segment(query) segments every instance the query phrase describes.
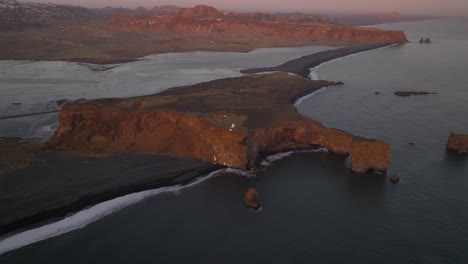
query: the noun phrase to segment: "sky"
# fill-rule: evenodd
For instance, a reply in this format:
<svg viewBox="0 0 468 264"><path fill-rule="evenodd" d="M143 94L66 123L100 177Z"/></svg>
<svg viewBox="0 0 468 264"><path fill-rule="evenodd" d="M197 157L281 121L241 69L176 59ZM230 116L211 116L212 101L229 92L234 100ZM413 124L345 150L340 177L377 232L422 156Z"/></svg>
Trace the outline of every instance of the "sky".
<svg viewBox="0 0 468 264"><path fill-rule="evenodd" d="M148 7L170 4L185 7L191 7L198 4L204 4L213 6L217 8L236 11L295 11L317 13L324 12L331 13L354 13L377 12L383 13L390 12L398 12L404 14L445 15L468 15L468 0L228 0L126 0L28 0L28 2L49 2L70 4L91 7L102 7L106 6L123 7L129 7L134 8L139 6Z"/></svg>

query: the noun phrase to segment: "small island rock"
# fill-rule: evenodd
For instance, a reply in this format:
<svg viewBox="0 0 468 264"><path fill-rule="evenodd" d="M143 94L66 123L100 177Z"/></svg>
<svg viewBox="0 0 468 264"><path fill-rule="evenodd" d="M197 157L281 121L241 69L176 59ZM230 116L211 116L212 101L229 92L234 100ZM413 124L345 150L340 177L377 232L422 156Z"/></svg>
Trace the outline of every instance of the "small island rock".
<svg viewBox="0 0 468 264"><path fill-rule="evenodd" d="M459 153L468 153L468 135L458 134L454 133L450 133L447 143L446 147L447 149L455 151Z"/></svg>
<svg viewBox="0 0 468 264"><path fill-rule="evenodd" d="M400 178L396 175L398 174L394 174L390 177L390 181L393 183L395 183L399 182Z"/></svg>
<svg viewBox="0 0 468 264"><path fill-rule="evenodd" d="M245 195L245 199L244 200L247 206L255 210L259 209L260 207L260 202L259 200L257 191L253 188L250 188Z"/></svg>

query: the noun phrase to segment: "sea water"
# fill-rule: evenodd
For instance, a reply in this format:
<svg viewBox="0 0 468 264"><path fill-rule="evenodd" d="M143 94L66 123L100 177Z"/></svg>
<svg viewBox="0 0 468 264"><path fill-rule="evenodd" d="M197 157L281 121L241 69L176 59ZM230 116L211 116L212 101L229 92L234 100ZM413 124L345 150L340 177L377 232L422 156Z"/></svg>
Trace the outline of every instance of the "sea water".
<svg viewBox="0 0 468 264"><path fill-rule="evenodd" d="M386 176L375 174L356 175L350 173L345 158L328 153L314 152L293 154L272 163L254 177L241 176L235 173L226 173L184 190L176 192L168 192L153 196L72 232L30 245L0 256L0 263L142 263L410 263L468 263L468 157L445 152L445 145L449 131L468 133L468 55L466 51L468 36L464 33L468 25L468 19L452 18L436 20L379 25L380 28L405 30L411 43L365 53L329 63L316 71L318 78L345 82L344 86L331 88L301 101L297 106L300 113L322 122L326 126L339 128L354 134L386 141L392 145L392 162L389 173L396 173L402 178L398 184L391 184ZM253 212L246 209L243 203L243 196L249 187L256 187L263 205L261 212ZM409 90L438 92L434 95L401 98L392 94L398 90ZM424 36L432 38L432 44L419 44L418 39Z"/></svg>

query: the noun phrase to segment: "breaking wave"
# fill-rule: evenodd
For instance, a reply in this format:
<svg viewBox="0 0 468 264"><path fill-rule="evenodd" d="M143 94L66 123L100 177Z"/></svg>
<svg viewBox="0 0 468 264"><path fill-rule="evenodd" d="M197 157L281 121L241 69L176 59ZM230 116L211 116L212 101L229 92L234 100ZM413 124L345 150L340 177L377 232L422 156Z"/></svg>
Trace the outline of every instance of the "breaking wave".
<svg viewBox="0 0 468 264"><path fill-rule="evenodd" d="M270 155L264 158L260 164L262 168L266 168L270 166L273 162L277 161L296 153L301 153L320 152L328 152L328 149L324 147L322 147L315 149L311 150L291 151L278 153L276 154Z"/></svg>
<svg viewBox="0 0 468 264"><path fill-rule="evenodd" d="M100 203L71 215L61 220L35 228L21 232L5 238L0 241L0 255L13 250L57 236L78 229L82 228L100 219L124 208L137 203L147 198L158 194L170 192L178 192L183 189L196 185L204 181L226 172L237 173L237 170L227 169L220 169L200 178L189 184L166 187L129 194L124 196Z"/></svg>
<svg viewBox="0 0 468 264"><path fill-rule="evenodd" d="M297 108L303 101L315 95L323 92L331 88L328 86L325 87L321 88L320 89L313 92L309 94L302 97L301 97L294 102L294 106Z"/></svg>

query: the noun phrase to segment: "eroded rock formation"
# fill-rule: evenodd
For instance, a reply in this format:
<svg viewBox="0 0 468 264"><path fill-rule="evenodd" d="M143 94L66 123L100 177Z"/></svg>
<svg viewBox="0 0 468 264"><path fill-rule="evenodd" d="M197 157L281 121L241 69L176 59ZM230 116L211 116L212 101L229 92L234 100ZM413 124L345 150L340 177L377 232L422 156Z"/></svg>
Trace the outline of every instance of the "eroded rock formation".
<svg viewBox="0 0 468 264"><path fill-rule="evenodd" d="M390 181L393 183L398 183L400 180L399 176L397 174L393 174L390 178Z"/></svg>
<svg viewBox="0 0 468 264"><path fill-rule="evenodd" d="M468 153L468 135L458 134L454 133L450 133L446 147L447 149L455 151L459 153Z"/></svg>
<svg viewBox="0 0 468 264"><path fill-rule="evenodd" d="M252 208L252 209L256 210L260 208L260 203L257 191L253 188L250 188L245 195L245 197L244 201L248 207Z"/></svg>
<svg viewBox="0 0 468 264"><path fill-rule="evenodd" d="M357 172L365 172L371 170L384 172L387 170L391 156L391 146L386 143L377 141L361 140L355 138L352 143L351 150L352 155L351 158L351 170Z"/></svg>
<svg viewBox="0 0 468 264"><path fill-rule="evenodd" d="M48 144L49 148L83 155L110 155L128 153L162 154L174 156L195 158L241 169L253 169L259 158L265 154L291 150L304 150L322 146L339 155L352 155L351 169L356 172L365 172L369 170L386 171L390 161L390 146L383 142L361 139L342 131L328 128L297 113L292 103L300 95L304 95L326 86L337 85L333 82L308 80L298 76L290 76L284 72L265 75L249 75L242 77L218 80L186 87L173 88L158 95L126 99L81 100L64 106L60 114L60 126Z"/></svg>

